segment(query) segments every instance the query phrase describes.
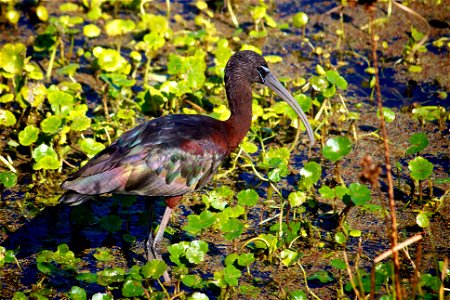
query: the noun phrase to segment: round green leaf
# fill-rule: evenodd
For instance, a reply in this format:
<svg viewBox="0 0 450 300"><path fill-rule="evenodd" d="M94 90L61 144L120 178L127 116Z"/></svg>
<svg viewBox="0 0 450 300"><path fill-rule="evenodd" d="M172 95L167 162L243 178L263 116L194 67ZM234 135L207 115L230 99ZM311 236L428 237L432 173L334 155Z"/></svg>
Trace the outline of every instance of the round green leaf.
<svg viewBox="0 0 450 300"><path fill-rule="evenodd" d="M91 300L112 300L114 299L112 295L105 293L97 293L93 295Z"/></svg>
<svg viewBox="0 0 450 300"><path fill-rule="evenodd" d="M83 139L80 139L79 142L78 142L81 148L81 150L89 156L93 156L104 149L105 149L105 146L91 138L87 138Z"/></svg>
<svg viewBox="0 0 450 300"><path fill-rule="evenodd" d="M428 216L424 213L422 213L422 212L418 214L416 218L416 222L420 227L425 228L429 226L429 220Z"/></svg>
<svg viewBox="0 0 450 300"><path fill-rule="evenodd" d="M248 206L252 206L256 205L257 201L258 201L259 197L258 193L254 190L252 189L246 189L248 190L244 190L238 193L237 197L238 199L238 203L241 205Z"/></svg>
<svg viewBox="0 0 450 300"><path fill-rule="evenodd" d="M295 290L297 291L290 292L289 295L288 299L291 300L307 300L308 298L304 291Z"/></svg>
<svg viewBox="0 0 450 300"><path fill-rule="evenodd" d="M302 177L300 181L300 184L305 187L308 188L312 187L313 185L317 183L321 176L322 171L322 167L317 163L313 161L309 161L302 169L301 167L300 174Z"/></svg>
<svg viewBox="0 0 450 300"><path fill-rule="evenodd" d="M371 198L370 190L369 190L367 186L359 183L351 183L349 187L350 196L352 201L357 205L362 205L368 202Z"/></svg>
<svg viewBox="0 0 450 300"><path fill-rule="evenodd" d="M12 126L17 122L16 118L14 114L8 110L6 110L0 109L0 126L2 125L8 127Z"/></svg>
<svg viewBox="0 0 450 300"><path fill-rule="evenodd" d="M41 128L43 132L49 134L53 134L57 133L60 128L62 124L62 119L58 116L49 116L41 122Z"/></svg>
<svg viewBox="0 0 450 300"><path fill-rule="evenodd" d="M393 122L395 119L395 112L389 108L385 107L383 107L383 113L385 121L389 123ZM377 115L378 119L380 117L380 113L378 109L377 111Z"/></svg>
<svg viewBox="0 0 450 300"><path fill-rule="evenodd" d="M83 27L83 33L86 37L91 38L93 38L99 36L101 33L101 29L97 26L94 24L89 24Z"/></svg>
<svg viewBox="0 0 450 300"><path fill-rule="evenodd" d="M326 144L324 147L322 152L324 157L332 161L332 162L336 162L340 160L351 151L352 147L350 140L346 137L334 137L336 138L331 138L327 140Z"/></svg>
<svg viewBox="0 0 450 300"><path fill-rule="evenodd" d="M419 156L409 162L408 167L410 171L410 176L415 180L424 180L429 178L432 173L434 167L433 164L426 159L422 157Z"/></svg>
<svg viewBox="0 0 450 300"><path fill-rule="evenodd" d="M198 292L194 292L188 299L189 300L208 300L209 298L206 294Z"/></svg>
<svg viewBox="0 0 450 300"><path fill-rule="evenodd" d="M74 118L70 126L71 129L77 131L83 131L89 128L91 124L91 120L89 117L85 116L79 116L78 118Z"/></svg>
<svg viewBox="0 0 450 300"><path fill-rule="evenodd" d="M82 288L77 286L72 286L71 291L70 289L69 295L71 300L83 300L87 299L87 295L86 291Z"/></svg>
<svg viewBox="0 0 450 300"><path fill-rule="evenodd" d="M323 187L319 188L319 192L323 198L328 199L333 199L337 196L336 195L335 189L332 189L328 186L321 186Z"/></svg>
<svg viewBox="0 0 450 300"><path fill-rule="evenodd" d="M21 73L23 69L25 64L26 48L24 44L20 43L12 44L9 43L4 45L0 52L0 67L3 68L7 72L13 74L17 74Z"/></svg>
<svg viewBox="0 0 450 300"><path fill-rule="evenodd" d="M238 284L238 280L241 276L241 271L235 267L231 264L232 265L227 265L224 270L224 279L228 285L233 286L237 286Z"/></svg>
<svg viewBox="0 0 450 300"><path fill-rule="evenodd" d="M33 125L29 125L25 127L25 129L20 132L19 133L18 138L19 136L19 143L24 146L28 146L37 141L40 130L36 127Z"/></svg>
<svg viewBox="0 0 450 300"><path fill-rule="evenodd" d="M314 90L321 92L328 88L328 82L325 78L317 76L312 76L310 79L310 83Z"/></svg>
<svg viewBox="0 0 450 300"><path fill-rule="evenodd" d="M58 158L58 156L55 150L51 147L45 144L41 144L41 145L33 150L32 155L36 162L38 162L45 157L49 156L56 159Z"/></svg>
<svg viewBox="0 0 450 300"><path fill-rule="evenodd" d="M131 279L127 279L129 280L126 280L122 288L122 295L125 297L138 297L143 295L144 293L144 289L141 282L136 280Z"/></svg>
<svg viewBox="0 0 450 300"><path fill-rule="evenodd" d="M339 270L346 270L346 264L344 260L340 259L333 259L330 264L333 267Z"/></svg>
<svg viewBox="0 0 450 300"><path fill-rule="evenodd" d="M258 146L254 143L250 141L246 141L242 143L241 144L241 148L245 151L250 154L255 153L258 151Z"/></svg>
<svg viewBox="0 0 450 300"><path fill-rule="evenodd" d="M141 269L141 274L146 278L158 279L159 278L163 275L166 270L168 266L167 265L164 261L158 260L151 260L146 263Z"/></svg>
<svg viewBox="0 0 450 300"><path fill-rule="evenodd" d="M308 22L308 16L306 13L302 12L298 12L298 13L294 15L292 20L294 27L298 28L305 27Z"/></svg>
<svg viewBox="0 0 450 300"><path fill-rule="evenodd" d="M300 191L295 191L297 192L291 192L288 197L289 202L292 208L293 207L298 207L302 205L306 200L306 195L304 192Z"/></svg>
<svg viewBox="0 0 450 300"><path fill-rule="evenodd" d="M14 99L14 94L10 93L0 96L0 103L5 103L12 102Z"/></svg>
<svg viewBox="0 0 450 300"><path fill-rule="evenodd" d="M114 72L118 70L123 66L124 62L124 60L120 54L120 53L115 50L111 49L106 49L101 52L98 57L98 65L99 65L101 69L105 70L107 72Z"/></svg>
<svg viewBox="0 0 450 300"><path fill-rule="evenodd" d="M423 150L429 145L429 141L426 134L422 132L420 132L412 135L409 139L409 141L412 146L411 146L406 150L405 154L408 155L417 153Z"/></svg>
<svg viewBox="0 0 450 300"><path fill-rule="evenodd" d="M39 19L40 20L44 22L48 21L48 11L46 7L42 5L39 5L36 9L36 14Z"/></svg>
<svg viewBox="0 0 450 300"><path fill-rule="evenodd" d="M10 188L17 184L17 175L11 172L7 171L5 172L0 173L0 183L6 188Z"/></svg>
<svg viewBox="0 0 450 300"><path fill-rule="evenodd" d="M335 234L335 242L341 245L345 243L346 239L346 238L344 234L345 233L339 232Z"/></svg>

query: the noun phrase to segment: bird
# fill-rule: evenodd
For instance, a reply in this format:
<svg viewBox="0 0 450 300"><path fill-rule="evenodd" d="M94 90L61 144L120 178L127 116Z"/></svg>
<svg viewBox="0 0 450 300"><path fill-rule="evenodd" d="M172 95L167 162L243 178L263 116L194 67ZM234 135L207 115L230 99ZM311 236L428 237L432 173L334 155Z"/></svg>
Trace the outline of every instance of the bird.
<svg viewBox="0 0 450 300"><path fill-rule="evenodd" d="M183 195L200 189L206 185L220 165L241 142L249 130L252 120L252 84L257 83L263 84L270 88L292 107L305 126L312 147L314 143L314 134L308 119L295 99L271 73L263 56L253 51L243 50L232 55L227 63L224 73L225 88L231 114L228 120L220 121L208 116L200 115L172 114L153 119L138 126L125 133L103 150L97 154L82 167L66 179L61 186L66 192L60 198L60 202L69 205L78 205L97 195L108 193L145 196L151 201L156 197L165 197L166 208L154 239L151 229L146 243L147 259L154 258L154 250L162 239L173 209L179 204Z"/></svg>

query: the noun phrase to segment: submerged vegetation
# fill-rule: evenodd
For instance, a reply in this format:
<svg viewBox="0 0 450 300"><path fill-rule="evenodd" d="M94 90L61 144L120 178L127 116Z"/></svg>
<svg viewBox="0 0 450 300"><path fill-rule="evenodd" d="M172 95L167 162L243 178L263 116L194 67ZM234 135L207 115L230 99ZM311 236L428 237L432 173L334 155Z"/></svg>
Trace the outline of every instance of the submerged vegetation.
<svg viewBox="0 0 450 300"><path fill-rule="evenodd" d="M372 298L383 299L447 299L450 295L448 211L450 206L448 81L450 11L439 1L410 1L406 7L386 0L364 5L330 4L328 13L311 4L303 8L290 1L202 1L182 2L134 0L120 1L79 1L69 2L0 0L0 225L0 299L110 299L117 298L176 299L322 299ZM57 205L63 179L125 132L148 119L174 113L205 114L224 121L229 117L223 83L224 65L235 51L249 49L263 54L273 70L292 93L311 121L318 143L309 150L297 115L285 102L280 102L265 88L258 86L253 95L253 121L250 132L207 188L186 197L166 231L169 241L163 250L163 260L146 261L143 246L149 217L144 198L106 195L74 208ZM161 277L169 269L174 284L163 284ZM377 105L382 96L387 107ZM156 205L156 217L164 204Z"/></svg>

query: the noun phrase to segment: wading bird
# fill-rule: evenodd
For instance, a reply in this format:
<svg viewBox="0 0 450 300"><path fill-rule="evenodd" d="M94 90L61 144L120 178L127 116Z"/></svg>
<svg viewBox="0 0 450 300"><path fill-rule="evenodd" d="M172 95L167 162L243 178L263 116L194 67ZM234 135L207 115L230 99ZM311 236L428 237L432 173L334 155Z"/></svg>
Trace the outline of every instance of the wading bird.
<svg viewBox="0 0 450 300"><path fill-rule="evenodd" d="M185 115L181 114L165 116L148 121L125 133L118 139L94 157L85 165L67 179L61 187L68 191L60 198L60 202L72 205L77 205L86 201L93 195L109 193L154 197L163 196L167 206L155 238L153 240L151 231L146 245L148 259L153 258L155 248L162 238L173 208L180 202L182 195L202 188L210 179L221 163L241 142L251 126L252 116L252 83L263 83L274 91L296 111L305 126L312 146L314 142L313 132L306 116L294 98L269 71L267 64L262 56L252 51L241 51L234 54L229 60L225 69L225 85L231 116L227 121L220 121L204 115Z"/></svg>

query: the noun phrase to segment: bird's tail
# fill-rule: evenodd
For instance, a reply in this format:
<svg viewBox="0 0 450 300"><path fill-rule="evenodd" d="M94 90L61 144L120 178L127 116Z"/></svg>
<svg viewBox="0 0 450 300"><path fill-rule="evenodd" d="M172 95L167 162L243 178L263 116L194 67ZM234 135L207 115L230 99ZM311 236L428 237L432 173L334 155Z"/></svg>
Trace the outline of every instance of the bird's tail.
<svg viewBox="0 0 450 300"><path fill-rule="evenodd" d="M68 191L62 195L59 200L60 203L63 203L71 206L75 206L83 203L90 199L93 196L89 195L86 195L77 193L73 191Z"/></svg>

